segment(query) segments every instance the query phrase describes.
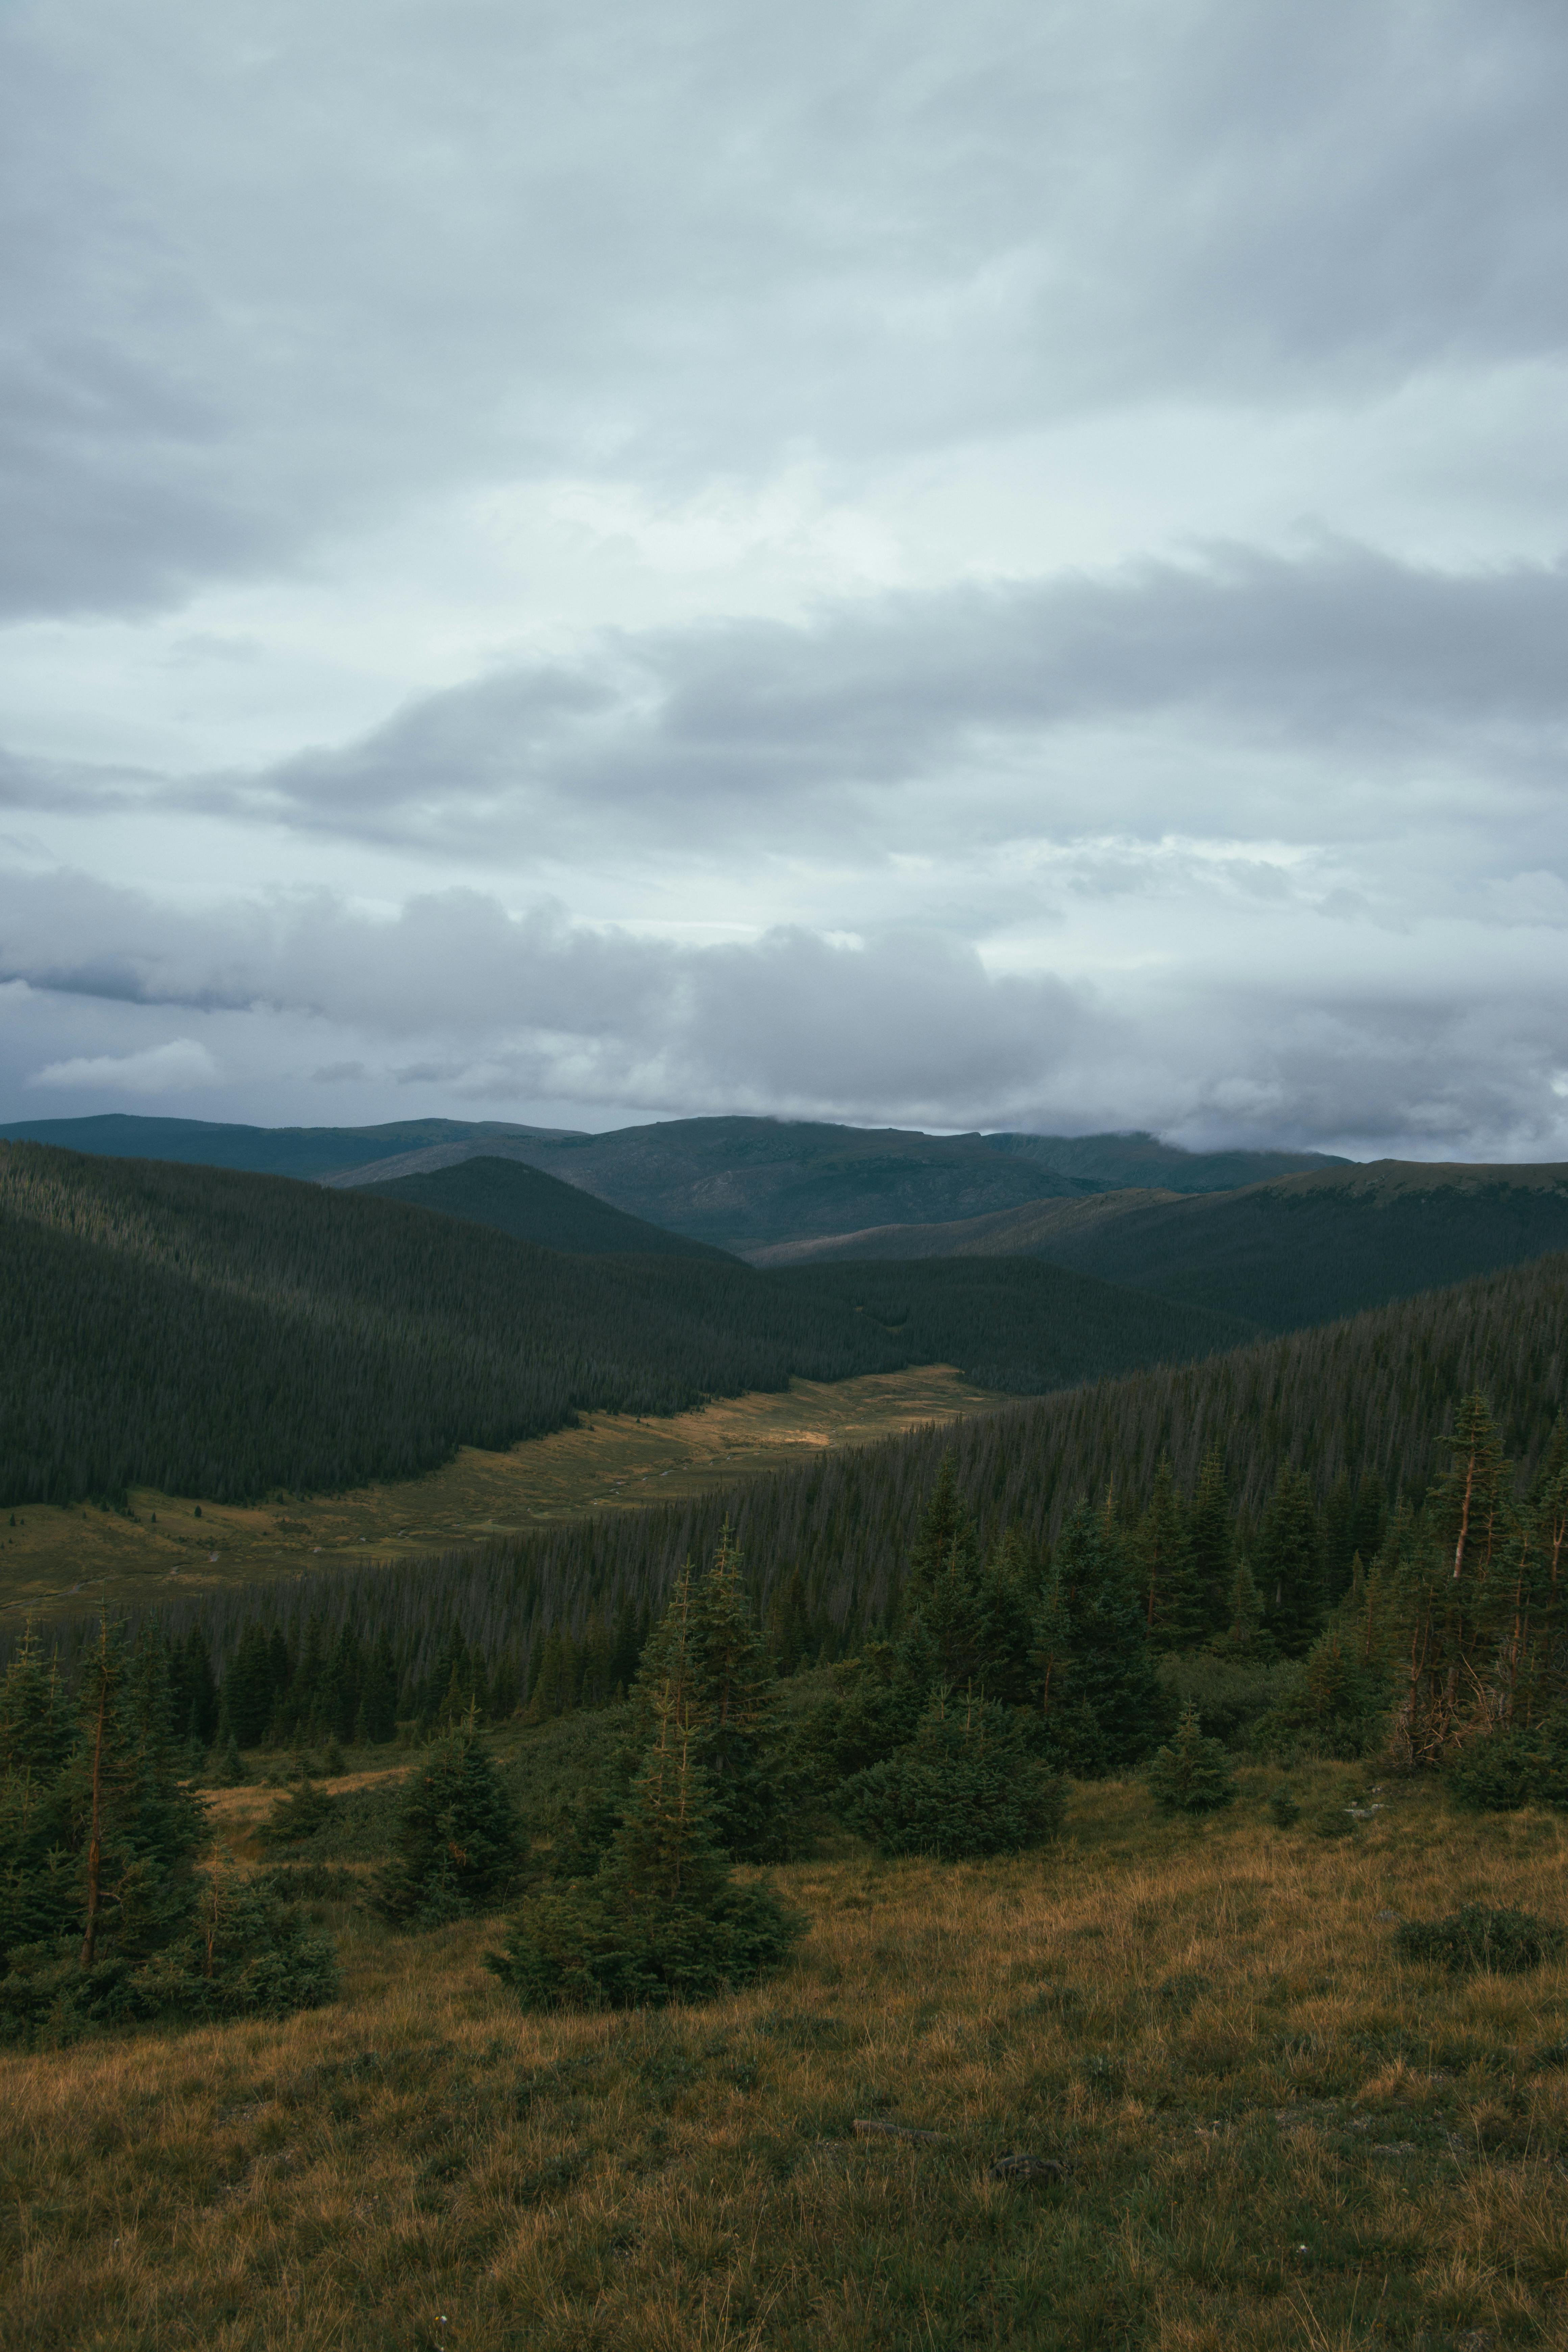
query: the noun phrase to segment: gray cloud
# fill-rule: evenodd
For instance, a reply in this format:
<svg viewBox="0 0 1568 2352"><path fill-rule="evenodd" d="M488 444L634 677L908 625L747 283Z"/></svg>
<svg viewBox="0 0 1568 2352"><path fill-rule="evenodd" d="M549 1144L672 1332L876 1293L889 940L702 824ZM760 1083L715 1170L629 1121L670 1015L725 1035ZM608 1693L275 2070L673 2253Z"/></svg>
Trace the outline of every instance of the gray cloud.
<svg viewBox="0 0 1568 2352"><path fill-rule="evenodd" d="M654 481L766 469L804 443L851 464L1017 429L1091 405L1189 398L1296 403L1393 386L1418 370L1560 355L1567 300L1555 230L1568 190L1561 134L1568 24L1529 0L1373 0L1354 12L1256 10L1240 0L1115 0L1095 12L991 0L963 12L805 1L785 19L691 0L652 16L621 0L584 12L468 0L436 14L279 0L262 21L218 17L194 0L86 1L68 16L17 8L0 33L0 142L11 253L0 467L8 502L0 603L12 611L130 610L182 597L197 580L286 562L321 539L456 485L608 467Z"/></svg>
<svg viewBox="0 0 1568 2352"><path fill-rule="evenodd" d="M1328 544L1294 559L1225 548L1201 565L1147 565L1121 577L970 586L845 605L804 626L741 622L611 638L580 664L514 670L425 699L351 747L301 754L264 773L187 786L187 802L325 834L460 849L481 836L500 855L580 856L606 820L675 856L721 837L792 843L816 814L843 843L938 844L955 829L1001 837L1021 825L1062 837L1105 828L1163 832L1172 824L1168 776L1148 783L1130 763L1117 791L1074 792L1039 763L1058 740L1177 724L1194 757L1184 791L1181 827L1319 837L1327 818L1351 837L1405 821L1392 799L1402 774L1480 775L1491 794L1554 793L1568 737L1568 570L1521 564L1464 575L1414 567L1361 547ZM1227 763L1208 789L1201 772L1204 745L1253 754L1247 781ZM925 798L902 834L889 828L889 793L912 790ZM1323 770L1310 803L1300 800L1300 764L1311 757Z"/></svg>

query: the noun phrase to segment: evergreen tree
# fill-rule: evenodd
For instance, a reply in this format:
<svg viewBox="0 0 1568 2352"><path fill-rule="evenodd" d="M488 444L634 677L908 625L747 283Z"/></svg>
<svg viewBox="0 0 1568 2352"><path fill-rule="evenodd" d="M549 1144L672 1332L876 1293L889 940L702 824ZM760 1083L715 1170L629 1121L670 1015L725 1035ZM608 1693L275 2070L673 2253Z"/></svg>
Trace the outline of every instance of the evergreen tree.
<svg viewBox="0 0 1568 2352"><path fill-rule="evenodd" d="M196 1867L203 1830L201 1803L182 1781L185 1745L175 1732L169 1650L156 1626L146 1628L132 1650L106 1618L83 1664L74 1727L68 1727L57 1688L41 1675L30 1643L7 1673L0 1717L9 1727L0 1782L0 2040L25 2039L47 2021L51 2032L68 2032L94 2021L279 2010L325 1997L335 1977L330 1948L303 1934L291 1916L259 1901L229 1908L203 1933L198 1923L209 1882ZM227 1989L215 2008L215 1978Z"/></svg>
<svg viewBox="0 0 1568 2352"><path fill-rule="evenodd" d="M1188 1520L1188 1536L1193 1577L1205 1625L1215 1631L1226 1623L1226 1612L1234 1570L1235 1543L1235 1517L1226 1480L1224 1448L1217 1440L1210 1442L1203 1455Z"/></svg>
<svg viewBox="0 0 1568 2352"><path fill-rule="evenodd" d="M1273 1635L1285 1651L1298 1654L1309 1645L1322 1621L1324 1598L1317 1519L1310 1480L1304 1471L1289 1463L1282 1466L1259 1531L1255 1570Z"/></svg>
<svg viewBox="0 0 1568 2352"><path fill-rule="evenodd" d="M1127 1545L1108 1507L1097 1511L1081 1500L1064 1528L1053 1559L1053 1574L1037 1617L1035 1652L1048 1753L1066 1769L1086 1778L1125 1770L1148 1753L1171 1721L1172 1705L1158 1677L1148 1636L1144 1602L1127 1556Z"/></svg>
<svg viewBox="0 0 1568 2352"><path fill-rule="evenodd" d="M1145 1620L1149 1639L1160 1649L1185 1649L1202 1640L1209 1622L1193 1551L1186 1509L1168 1453L1158 1462L1151 1500L1138 1526L1135 1548L1138 1578L1145 1597Z"/></svg>
<svg viewBox="0 0 1568 2352"><path fill-rule="evenodd" d="M399 1926L427 1927L496 1909L515 1873L521 1847L521 1828L514 1807L500 1781L484 1739L470 1721L426 1751L407 1780L395 1832L393 1857L382 1874L375 1899L382 1915Z"/></svg>
<svg viewBox="0 0 1568 2352"><path fill-rule="evenodd" d="M653 2005L674 1999L700 2000L747 1981L784 1958L804 1926L764 1885L735 1886L714 1831L707 1775L697 1759L697 1740L709 1728L697 1654L699 1635L689 1573L679 1578L657 1638L659 1675L643 1685L640 1706L653 1730L650 1744L609 1852L595 1875L531 1896L500 1948L486 1963L531 2008Z"/></svg>
<svg viewBox="0 0 1568 2352"><path fill-rule="evenodd" d="M1266 1609L1247 1559L1240 1558L1237 1562L1228 1601L1226 1628L1213 1646L1237 1658L1254 1658L1273 1654L1273 1641L1265 1630Z"/></svg>
<svg viewBox="0 0 1568 2352"><path fill-rule="evenodd" d="M1229 1758L1221 1743L1204 1735L1198 1712L1190 1706L1184 1711L1171 1743L1157 1749L1145 1770L1149 1787L1158 1810L1167 1816L1205 1814L1227 1808L1236 1801L1237 1786Z"/></svg>

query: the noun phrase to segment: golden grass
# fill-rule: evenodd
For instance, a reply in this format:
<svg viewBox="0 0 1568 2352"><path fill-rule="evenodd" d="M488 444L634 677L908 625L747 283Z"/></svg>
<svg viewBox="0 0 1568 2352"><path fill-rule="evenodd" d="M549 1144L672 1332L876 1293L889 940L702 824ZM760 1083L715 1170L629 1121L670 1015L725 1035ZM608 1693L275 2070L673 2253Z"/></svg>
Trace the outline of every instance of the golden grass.
<svg viewBox="0 0 1568 2352"><path fill-rule="evenodd" d="M531 2020L478 1965L494 1926L397 1939L353 1910L336 1911L347 1984L340 2005L289 2022L133 2036L0 2063L0 2162L6 2346L310 2352L390 2347L700 2352L1149 2347L1163 2352L1562 2344L1568 2244L1567 1969L1458 1984L1396 1963L1386 1911L1426 1916L1472 1897L1561 1916L1564 1833L1552 1817L1454 1821L1430 1790L1390 1788L1387 1810L1352 1842L1270 1829L1255 1773L1235 1814L1201 1826L1156 1824L1136 1788L1079 1790L1056 1851L984 1866L884 1865L857 1852L776 1874L812 1922L796 1964L766 1985L700 2011ZM1062 2179L1009 2186L989 2171L1012 2148L1070 2164ZM855 2117L895 2118L948 2135L937 2142L857 2139ZM1304 1776L1309 1799L1348 1782L1348 1767ZM243 1790L223 1800L236 1831L255 1803Z"/></svg>
<svg viewBox="0 0 1568 2352"><path fill-rule="evenodd" d="M0 1626L89 1609L105 1588L113 1601L133 1604L327 1567L426 1555L556 1521L712 1492L833 1448L859 1444L1016 1401L973 1386L951 1366L935 1366L833 1383L793 1381L788 1391L716 1400L700 1410L658 1420L596 1414L581 1425L497 1453L464 1447L452 1463L423 1478L258 1507L229 1507L184 1497L139 1488L130 1497L134 1518L96 1508L28 1506L0 1520Z"/></svg>

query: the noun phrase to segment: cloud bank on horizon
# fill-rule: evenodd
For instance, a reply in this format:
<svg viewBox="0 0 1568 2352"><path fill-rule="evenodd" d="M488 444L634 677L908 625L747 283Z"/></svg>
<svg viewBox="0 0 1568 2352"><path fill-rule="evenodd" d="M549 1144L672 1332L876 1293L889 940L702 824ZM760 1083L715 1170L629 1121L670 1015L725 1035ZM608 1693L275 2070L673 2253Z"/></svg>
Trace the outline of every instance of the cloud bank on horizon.
<svg viewBox="0 0 1568 2352"><path fill-rule="evenodd" d="M806 0L784 19L688 0L651 12L621 0L197 6L195 0L23 0L0 22L0 173L13 257L0 383L0 1102L8 1119L121 1108L328 1124L432 1113L591 1125L727 1109L942 1127L1152 1128L1173 1139L1471 1157L1568 1158L1568 285L1559 246L1568 198L1568 18L1526 0L1369 0L1353 11L1217 0L981 0L960 18L922 0Z"/></svg>

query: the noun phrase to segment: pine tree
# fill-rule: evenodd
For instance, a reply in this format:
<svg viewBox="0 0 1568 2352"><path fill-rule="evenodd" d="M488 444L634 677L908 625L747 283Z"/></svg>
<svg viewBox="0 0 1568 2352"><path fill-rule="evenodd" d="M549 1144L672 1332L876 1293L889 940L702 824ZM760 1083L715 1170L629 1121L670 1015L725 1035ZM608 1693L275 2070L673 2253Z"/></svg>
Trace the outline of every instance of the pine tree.
<svg viewBox="0 0 1568 2352"><path fill-rule="evenodd" d="M1208 1627L1208 1615L1194 1563L1186 1509L1167 1453L1157 1465L1151 1501L1137 1528L1135 1552L1139 1580L1145 1597L1145 1622L1150 1640L1160 1649L1185 1649L1200 1642Z"/></svg>
<svg viewBox="0 0 1568 2352"><path fill-rule="evenodd" d="M747 1981L783 1958L804 1927L764 1885L735 1886L714 1830L708 1776L697 1758L698 1741L709 1727L697 1654L700 1639L689 1570L678 1581L654 1643L659 1661L658 1676L641 1681L640 1706L652 1736L611 1848L595 1875L531 1897L501 1948L485 1962L530 2008L626 2006L704 1999Z"/></svg>
<svg viewBox="0 0 1568 2352"><path fill-rule="evenodd" d="M510 1882L521 1850L521 1825L481 1735L470 1720L426 1752L408 1778L394 1837L393 1857L379 1881L375 1903L384 1916L403 1927L432 1927L497 1908Z"/></svg>
<svg viewBox="0 0 1568 2352"><path fill-rule="evenodd" d="M1144 1603L1128 1560L1126 1543L1108 1507L1097 1511L1081 1500L1065 1526L1054 1556L1052 1577L1037 1617L1035 1650L1049 1752L1064 1768L1084 1777L1123 1771L1145 1756L1169 1723L1173 1710L1158 1678L1148 1636Z"/></svg>
<svg viewBox="0 0 1568 2352"><path fill-rule="evenodd" d="M1148 1785L1159 1811L1166 1816L1204 1814L1226 1809L1235 1801L1237 1786L1229 1758L1221 1743L1204 1735L1198 1712L1190 1706L1184 1711L1171 1743L1159 1748L1145 1769Z"/></svg>
<svg viewBox="0 0 1568 2352"><path fill-rule="evenodd" d="M1256 1573L1273 1634L1285 1651L1298 1654L1310 1644L1322 1621L1324 1596L1317 1518L1310 1481L1305 1472L1288 1463L1282 1466L1259 1531L1256 1561Z"/></svg>
<svg viewBox="0 0 1568 2352"><path fill-rule="evenodd" d="M1224 1626L1234 1567L1235 1547L1235 1516L1226 1482L1223 1445L1212 1440L1203 1456L1188 1519L1188 1532L1193 1576L1205 1624L1216 1632Z"/></svg>

